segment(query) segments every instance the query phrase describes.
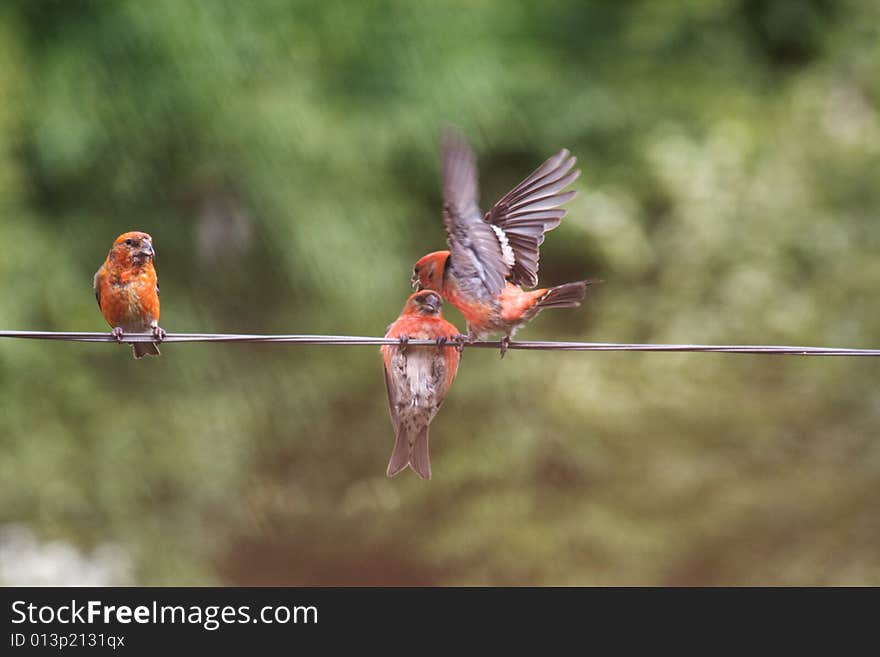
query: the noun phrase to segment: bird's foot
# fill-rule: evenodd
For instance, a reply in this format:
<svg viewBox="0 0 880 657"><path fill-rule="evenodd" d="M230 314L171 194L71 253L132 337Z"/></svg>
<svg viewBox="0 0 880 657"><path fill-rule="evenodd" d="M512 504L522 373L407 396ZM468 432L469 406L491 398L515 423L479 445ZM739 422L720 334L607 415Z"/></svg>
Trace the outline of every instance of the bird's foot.
<svg viewBox="0 0 880 657"><path fill-rule="evenodd" d="M500 356L503 360L507 352L510 345L511 339L510 341L510 336L506 335L501 338L500 343L501 344L500 351Z"/></svg>
<svg viewBox="0 0 880 657"><path fill-rule="evenodd" d="M111 334L116 340L117 342L122 343L123 339L124 331L122 327L117 326L112 329Z"/></svg>
<svg viewBox="0 0 880 657"><path fill-rule="evenodd" d="M399 349L402 355L406 353L409 341L409 335L401 335L398 339L399 345Z"/></svg>
<svg viewBox="0 0 880 657"><path fill-rule="evenodd" d="M435 340L438 350L442 353L443 349L446 345L448 341L448 338L444 336L440 336Z"/></svg>
<svg viewBox="0 0 880 657"><path fill-rule="evenodd" d="M163 342L167 335L167 332L162 328L157 325L152 326L152 332L154 339L158 342Z"/></svg>
<svg viewBox="0 0 880 657"><path fill-rule="evenodd" d="M460 354L463 352L465 345L470 343L474 341L472 337L467 335L461 334L460 333L452 337L452 341L454 344L455 348Z"/></svg>

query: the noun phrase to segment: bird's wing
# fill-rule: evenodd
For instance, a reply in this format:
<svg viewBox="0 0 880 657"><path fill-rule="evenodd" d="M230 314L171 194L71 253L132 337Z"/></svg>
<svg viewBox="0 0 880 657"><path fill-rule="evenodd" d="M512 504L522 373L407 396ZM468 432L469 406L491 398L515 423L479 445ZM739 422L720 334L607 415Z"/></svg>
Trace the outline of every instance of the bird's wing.
<svg viewBox="0 0 880 657"><path fill-rule="evenodd" d="M398 400L396 391L389 372L393 364L394 353L393 351L396 347L386 345L381 348L383 359L383 371L392 423L396 430L399 424L399 420L397 410Z"/></svg>
<svg viewBox="0 0 880 657"><path fill-rule="evenodd" d="M499 237L492 225L483 220L478 205L478 179L474 154L462 136L451 130L445 133L442 145L443 194L444 198L443 215L451 257L451 265L459 281L487 298L495 298L504 288L506 278L512 264L506 261Z"/></svg>
<svg viewBox="0 0 880 657"><path fill-rule="evenodd" d="M576 162L567 149L563 149L545 162L495 204L485 216L485 222L501 231L503 248L513 259L508 278L512 282L523 287L535 287L538 282L539 247L543 243L546 232L558 226L566 211L558 207L572 199L576 195L576 191L562 192L581 174L579 169L572 170Z"/></svg>
<svg viewBox="0 0 880 657"><path fill-rule="evenodd" d="M102 310L101 304L100 291L100 284L99 280L101 277L102 269L99 269L95 274L93 280L93 288L95 295L100 310Z"/></svg>
<svg viewBox="0 0 880 657"><path fill-rule="evenodd" d="M383 368L386 387L388 398L390 415L394 428L398 426L399 422L397 410L397 403L396 394L393 387L388 370Z"/></svg>

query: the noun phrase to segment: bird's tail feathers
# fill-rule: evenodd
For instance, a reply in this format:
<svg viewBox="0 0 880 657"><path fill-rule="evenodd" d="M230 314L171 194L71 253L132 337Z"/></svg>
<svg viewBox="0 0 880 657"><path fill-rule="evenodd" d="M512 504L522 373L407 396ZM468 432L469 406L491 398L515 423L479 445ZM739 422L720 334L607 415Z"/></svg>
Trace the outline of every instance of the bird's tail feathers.
<svg viewBox="0 0 880 657"><path fill-rule="evenodd" d="M431 479L431 468L429 456L429 442L428 425L417 431L415 435L406 434L404 426L397 432L391 457L386 472L387 476L392 477L398 474L408 466L422 479Z"/></svg>
<svg viewBox="0 0 880 657"><path fill-rule="evenodd" d="M410 456L410 466L417 475L423 479L430 480L432 475L429 454L429 439L428 426L425 426L417 435L413 444Z"/></svg>
<svg viewBox="0 0 880 657"><path fill-rule="evenodd" d="M589 285L601 282L601 281L593 279L578 281L564 284L551 288L547 292L540 300L537 305L538 309L553 308L569 308L579 306L585 297Z"/></svg>
<svg viewBox="0 0 880 657"><path fill-rule="evenodd" d="M135 359L139 359L145 356L159 356L161 353L156 343L144 342L136 342L131 344L133 356Z"/></svg>

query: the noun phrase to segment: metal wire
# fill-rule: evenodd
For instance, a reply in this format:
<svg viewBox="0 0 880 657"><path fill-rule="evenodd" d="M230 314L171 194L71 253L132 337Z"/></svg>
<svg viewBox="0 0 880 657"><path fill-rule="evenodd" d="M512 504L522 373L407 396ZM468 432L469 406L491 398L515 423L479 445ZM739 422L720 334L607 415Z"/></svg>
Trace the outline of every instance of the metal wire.
<svg viewBox="0 0 880 657"><path fill-rule="evenodd" d="M865 349L799 346L761 345L642 344L628 343L564 342L532 341L511 341L508 349L519 350L600 351L683 352L761 354L821 356L880 356L880 349ZM377 337L322 335L297 335L219 334L197 333L168 333L162 343L222 342L227 343L277 343L307 345L399 345L399 340ZM81 332L0 331L0 338L38 339L80 342L118 342L110 333ZM127 333L122 336L121 343L155 342L152 334ZM477 341L464 344L467 348L501 348L501 341ZM421 346L436 345L435 341L414 339L407 342L411 346Z"/></svg>

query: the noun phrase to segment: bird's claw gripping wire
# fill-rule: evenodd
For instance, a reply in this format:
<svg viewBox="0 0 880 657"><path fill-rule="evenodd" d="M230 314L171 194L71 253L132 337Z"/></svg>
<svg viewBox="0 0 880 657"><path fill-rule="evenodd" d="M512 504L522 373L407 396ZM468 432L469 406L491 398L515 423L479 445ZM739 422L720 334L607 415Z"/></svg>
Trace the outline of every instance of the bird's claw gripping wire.
<svg viewBox="0 0 880 657"><path fill-rule="evenodd" d="M437 337L435 341L438 349L442 354L443 349L446 345L448 341L448 338L444 336L439 336L441 337Z"/></svg>
<svg viewBox="0 0 880 657"><path fill-rule="evenodd" d="M409 339L409 335L401 335L398 339L400 352L405 355L408 347Z"/></svg>
<svg viewBox="0 0 880 657"><path fill-rule="evenodd" d="M501 344L500 351L500 356L503 360L507 352L510 345L511 339L510 341L510 336L506 335L501 338L500 343Z"/></svg>
<svg viewBox="0 0 880 657"><path fill-rule="evenodd" d="M166 330L157 325L152 327L152 333L154 338L157 342L161 342L165 340L167 334Z"/></svg>
<svg viewBox="0 0 880 657"><path fill-rule="evenodd" d="M463 352L465 345L470 343L474 341L468 336L460 333L452 337L452 341L454 344L455 348L460 354Z"/></svg>
<svg viewBox="0 0 880 657"><path fill-rule="evenodd" d="M117 342L122 343L123 339L124 331L122 327L117 326L112 329L111 334L116 340Z"/></svg>

